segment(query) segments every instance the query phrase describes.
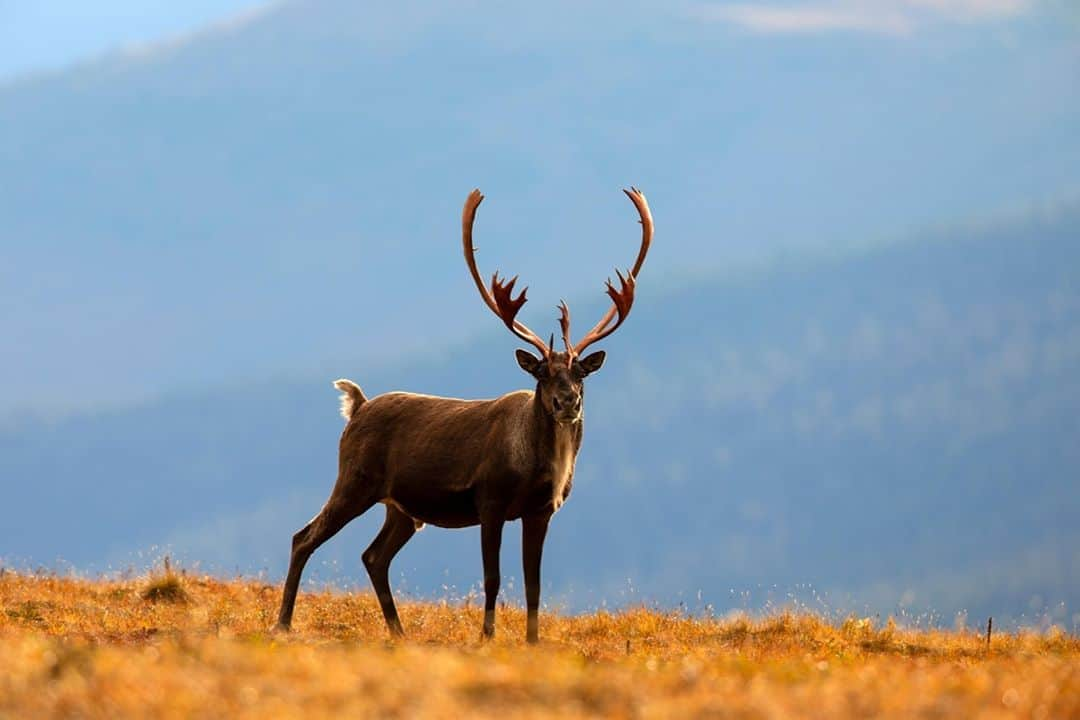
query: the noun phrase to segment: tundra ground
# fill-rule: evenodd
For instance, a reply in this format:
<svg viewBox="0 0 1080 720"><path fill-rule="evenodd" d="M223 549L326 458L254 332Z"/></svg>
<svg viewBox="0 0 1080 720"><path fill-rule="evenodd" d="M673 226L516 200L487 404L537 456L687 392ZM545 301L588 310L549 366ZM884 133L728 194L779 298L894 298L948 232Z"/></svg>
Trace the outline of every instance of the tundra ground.
<svg viewBox="0 0 1080 720"><path fill-rule="evenodd" d="M480 641L481 609L461 603L403 603L400 608L408 640L389 642L377 603L371 593L302 592L291 635L269 634L281 588L263 583L177 575L121 581L93 581L6 572L0 575L0 718L247 717L496 717L739 718L1080 717L1080 638L1059 632L995 634L989 646L979 633L904 629L855 618L835 622L808 614L780 613L761 618L702 619L644 609L566 616L542 613L540 646L524 645L524 611L500 607L498 637L489 643Z"/></svg>

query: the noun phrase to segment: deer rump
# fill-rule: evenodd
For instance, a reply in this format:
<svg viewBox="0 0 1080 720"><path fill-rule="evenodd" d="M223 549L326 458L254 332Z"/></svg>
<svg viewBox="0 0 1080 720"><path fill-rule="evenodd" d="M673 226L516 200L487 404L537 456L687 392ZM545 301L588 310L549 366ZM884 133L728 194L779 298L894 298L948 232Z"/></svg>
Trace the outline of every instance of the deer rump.
<svg viewBox="0 0 1080 720"><path fill-rule="evenodd" d="M401 392L385 393L356 407L341 437L339 479L354 486L358 502L374 495L378 502L393 505L414 520L418 527L424 523L454 529L479 524L482 509L486 504L505 508L505 521L545 510L556 511L570 493L574 458L581 439L581 425L551 427L554 433L536 433L533 424L545 421L534 412L533 391L522 390L489 400L464 400ZM536 437L553 438L537 447Z"/></svg>

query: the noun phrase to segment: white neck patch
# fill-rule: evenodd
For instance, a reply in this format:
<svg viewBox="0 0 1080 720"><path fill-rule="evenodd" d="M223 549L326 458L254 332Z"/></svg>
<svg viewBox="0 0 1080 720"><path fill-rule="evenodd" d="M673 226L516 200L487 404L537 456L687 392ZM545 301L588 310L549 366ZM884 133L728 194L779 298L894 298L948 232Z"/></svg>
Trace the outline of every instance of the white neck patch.
<svg viewBox="0 0 1080 720"><path fill-rule="evenodd" d="M557 512L563 503L566 487L573 474L576 457L574 446L574 426L556 423L555 436L553 456L551 462L553 493L553 509Z"/></svg>

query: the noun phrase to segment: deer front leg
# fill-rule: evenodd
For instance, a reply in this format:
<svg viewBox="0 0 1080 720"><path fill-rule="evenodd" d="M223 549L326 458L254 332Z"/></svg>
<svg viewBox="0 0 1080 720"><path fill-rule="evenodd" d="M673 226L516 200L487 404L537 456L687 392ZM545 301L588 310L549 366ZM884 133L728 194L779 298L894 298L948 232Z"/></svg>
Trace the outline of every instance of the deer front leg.
<svg viewBox="0 0 1080 720"><path fill-rule="evenodd" d="M495 633L495 609L500 586L500 549L503 526L505 521L501 515L481 520L481 537L484 574L485 606L485 612L482 632L485 638L493 638Z"/></svg>
<svg viewBox="0 0 1080 720"><path fill-rule="evenodd" d="M523 564L527 611L527 630L526 639L528 643L538 643L538 612L540 600L540 582L542 550L551 513L545 513L522 518L522 538Z"/></svg>

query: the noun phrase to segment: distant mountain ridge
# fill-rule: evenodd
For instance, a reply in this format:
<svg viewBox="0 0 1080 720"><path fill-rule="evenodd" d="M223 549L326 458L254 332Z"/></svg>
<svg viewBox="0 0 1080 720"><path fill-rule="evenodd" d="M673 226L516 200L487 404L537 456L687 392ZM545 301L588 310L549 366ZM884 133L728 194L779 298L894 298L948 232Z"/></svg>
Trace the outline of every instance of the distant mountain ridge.
<svg viewBox="0 0 1080 720"><path fill-rule="evenodd" d="M632 319L607 344L609 363L588 385L586 431L573 497L555 519L545 559L545 580L571 607L643 599L736 605L746 590L754 599L810 584L833 602L884 612L932 610L947 619L959 612L1015 619L1050 616L1067 622L1080 606L1080 539L1075 476L1080 450L1080 212L928 242L907 242L836 259L797 263L751 277L701 282L657 296L643 278ZM218 569L282 571L290 534L316 512L332 485L340 421L328 377L169 397L147 407L0 432L0 474L6 487L0 553L10 561L53 562L59 557L80 567L124 566L155 545ZM494 329L474 344L440 352L434 344L397 365L341 370L372 394L398 388L456 396L489 396L528 384L512 361L513 338ZM430 529L407 546L393 572L399 583L419 593L438 593L445 583L463 591L479 576L476 533ZM361 578L357 557L380 521L376 509L316 555L315 576ZM519 576L511 531L503 571ZM591 318L602 306L575 308L576 317Z"/></svg>
<svg viewBox="0 0 1080 720"><path fill-rule="evenodd" d="M0 387L0 418L20 408L64 411L129 405L165 391L310 372L347 353L375 363L421 347L408 320L426 315L437 297L441 319L424 327L431 340L444 344L482 329L468 282L462 280L456 225L463 197L477 185L489 195L477 225L483 269L523 273L537 303L595 293L602 277L631 259L635 217L617 189L635 183L647 191L657 216L658 240L648 271L656 278L893 233L1050 197L1080 182L1080 116L1068 43L1049 19L1018 25L1005 42L983 30L957 30L956 42L921 36L870 43L858 38L777 42L727 31L669 4L551 3L529 6L482 3L463 7L411 2L379 7L340 0L287 2L247 23L0 89L0 321L8 344L0 357L0 377L19 378Z"/></svg>

